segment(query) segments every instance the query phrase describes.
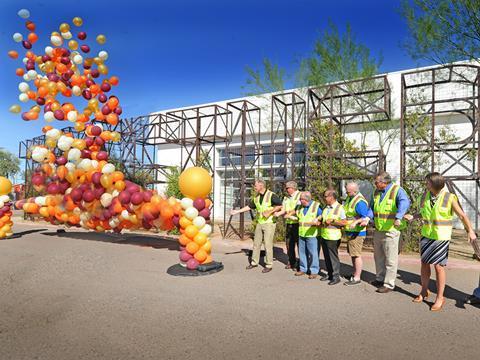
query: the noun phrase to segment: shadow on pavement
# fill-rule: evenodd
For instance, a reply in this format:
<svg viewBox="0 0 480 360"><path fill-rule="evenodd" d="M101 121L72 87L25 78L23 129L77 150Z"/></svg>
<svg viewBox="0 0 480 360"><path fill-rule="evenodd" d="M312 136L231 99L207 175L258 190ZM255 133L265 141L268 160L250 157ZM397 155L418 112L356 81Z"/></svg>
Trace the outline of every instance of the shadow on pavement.
<svg viewBox="0 0 480 360"><path fill-rule="evenodd" d="M19 232L15 232L13 235L6 238L2 239L2 241L5 240L20 238L25 235L38 232L44 231L48 230L44 228L39 228L41 229L35 229L27 230Z"/></svg>
<svg viewBox="0 0 480 360"><path fill-rule="evenodd" d="M62 237L83 240L106 242L111 243L133 245L158 249L166 249L174 251L179 251L179 246L177 242L156 236L136 234L113 234L90 232L71 231L61 232L50 231L42 233L44 235Z"/></svg>

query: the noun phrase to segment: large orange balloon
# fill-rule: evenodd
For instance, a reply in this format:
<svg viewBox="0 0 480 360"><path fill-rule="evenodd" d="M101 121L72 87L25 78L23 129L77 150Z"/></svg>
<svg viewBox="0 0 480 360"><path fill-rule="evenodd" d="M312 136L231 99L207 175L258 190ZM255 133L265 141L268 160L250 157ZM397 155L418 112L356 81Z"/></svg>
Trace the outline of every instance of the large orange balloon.
<svg viewBox="0 0 480 360"><path fill-rule="evenodd" d="M179 188L183 195L192 199L203 198L210 194L212 187L212 178L208 171L202 168L198 167L191 167L182 172L179 178Z"/></svg>
<svg viewBox="0 0 480 360"><path fill-rule="evenodd" d="M10 193L12 189L12 183L7 178L3 177L0 176L0 195L6 195Z"/></svg>

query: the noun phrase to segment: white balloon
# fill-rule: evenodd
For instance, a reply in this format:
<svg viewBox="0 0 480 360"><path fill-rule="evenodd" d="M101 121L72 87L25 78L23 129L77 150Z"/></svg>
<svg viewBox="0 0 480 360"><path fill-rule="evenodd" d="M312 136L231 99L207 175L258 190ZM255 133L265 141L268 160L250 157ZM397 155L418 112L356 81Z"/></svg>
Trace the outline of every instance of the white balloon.
<svg viewBox="0 0 480 360"><path fill-rule="evenodd" d="M59 137L57 146L60 150L64 151L68 151L72 146L74 140L73 138L68 136L63 135Z"/></svg>
<svg viewBox="0 0 480 360"><path fill-rule="evenodd" d="M80 55L75 55L73 58L73 62L78 65L79 63L80 65L83 61L83 57Z"/></svg>
<svg viewBox="0 0 480 360"><path fill-rule="evenodd" d="M98 57L102 59L103 60L107 60L108 58L108 53L105 51L101 51L98 53Z"/></svg>
<svg viewBox="0 0 480 360"><path fill-rule="evenodd" d="M57 140L59 139L62 134L62 132L60 130L56 129L51 129L47 131L45 135L47 136L45 137L51 138ZM53 111L52 114L53 116Z"/></svg>
<svg viewBox="0 0 480 360"><path fill-rule="evenodd" d="M207 235L208 235L212 232L212 228L211 225L207 224L205 224L204 227L199 230L199 232L201 232Z"/></svg>
<svg viewBox="0 0 480 360"><path fill-rule="evenodd" d="M16 42L21 42L23 39L23 35L19 33L14 33L13 36L13 40Z"/></svg>
<svg viewBox="0 0 480 360"><path fill-rule="evenodd" d="M30 17L30 13L29 10L25 9L20 9L22 10L19 10L17 14L21 17L21 18L26 19Z"/></svg>
<svg viewBox="0 0 480 360"><path fill-rule="evenodd" d="M181 205L184 210L188 208L193 206L193 200L189 198L186 198L186 197L181 200Z"/></svg>
<svg viewBox="0 0 480 360"><path fill-rule="evenodd" d="M76 162L80 159L81 155L81 151L80 150L75 148L71 148L68 152L68 157L67 155L68 161L74 162ZM60 143L60 140L59 141Z"/></svg>
<svg viewBox="0 0 480 360"><path fill-rule="evenodd" d="M45 53L50 56L54 55L53 54L53 48L49 46L45 47Z"/></svg>
<svg viewBox="0 0 480 360"><path fill-rule="evenodd" d="M92 167L95 169L97 169L99 164L97 160L92 160L91 163L92 163Z"/></svg>
<svg viewBox="0 0 480 360"><path fill-rule="evenodd" d="M42 162L47 158L49 153L48 149L41 147L37 146L32 149L32 153L31 155L32 159L36 162Z"/></svg>
<svg viewBox="0 0 480 360"><path fill-rule="evenodd" d="M55 120L54 113L51 111L49 111L45 113L44 116L45 121L49 122L53 122L51 121Z"/></svg>
<svg viewBox="0 0 480 360"><path fill-rule="evenodd" d="M121 213L121 215L120 215L123 219L128 220L130 217L130 215L128 211L127 210L123 210Z"/></svg>
<svg viewBox="0 0 480 360"><path fill-rule="evenodd" d="M77 111L73 110L67 113L67 119L72 122L76 122L78 117L78 115Z"/></svg>
<svg viewBox="0 0 480 360"><path fill-rule="evenodd" d="M71 172L75 171L76 167L75 164L74 164L70 162L69 162L65 164L65 166L69 172Z"/></svg>
<svg viewBox="0 0 480 360"><path fill-rule="evenodd" d="M4 202L0 200L0 208L4 206Z"/></svg>
<svg viewBox="0 0 480 360"><path fill-rule="evenodd" d="M69 31L65 32L62 32L61 35L64 39L68 39L67 40L72 38L72 33Z"/></svg>
<svg viewBox="0 0 480 360"><path fill-rule="evenodd" d="M114 172L115 170L115 166L113 164L109 163L108 163L103 166L102 171L103 174L110 174Z"/></svg>
<svg viewBox="0 0 480 360"><path fill-rule="evenodd" d="M45 206L46 204L46 197L42 196L39 196L35 198L35 203L40 206Z"/></svg>
<svg viewBox="0 0 480 360"><path fill-rule="evenodd" d="M52 35L50 41L51 39L51 43L55 46L59 46L62 45L63 41L61 37L57 35Z"/></svg>
<svg viewBox="0 0 480 360"><path fill-rule="evenodd" d="M202 216L198 216L194 218L192 222L198 229L202 229L206 224L206 220Z"/></svg>
<svg viewBox="0 0 480 360"><path fill-rule="evenodd" d="M100 201L103 207L106 208L110 205L113 199L113 197L112 195L108 193L105 193L101 195Z"/></svg>
<svg viewBox="0 0 480 360"><path fill-rule="evenodd" d="M18 100L25 103L26 102L28 102L29 98L27 94L23 93L21 93L18 98L20 99Z"/></svg>
<svg viewBox="0 0 480 360"><path fill-rule="evenodd" d="M6 203L10 201L10 197L7 195L1 195L0 197L0 201L3 201L1 202Z"/></svg>
<svg viewBox="0 0 480 360"><path fill-rule="evenodd" d="M80 87L76 85L72 87L72 93L76 96L77 96L81 95L82 91Z"/></svg>
<svg viewBox="0 0 480 360"><path fill-rule="evenodd" d="M28 75L28 73L26 73L23 75L23 79L26 81L30 81L30 79Z"/></svg>
<svg viewBox="0 0 480 360"><path fill-rule="evenodd" d="M29 70L27 73L28 76L30 80L34 80L37 76L37 72L34 70Z"/></svg>
<svg viewBox="0 0 480 360"><path fill-rule="evenodd" d="M83 159L77 164L77 168L83 170L88 171L92 169L93 168L91 163L91 159Z"/></svg>
<svg viewBox="0 0 480 360"><path fill-rule="evenodd" d="M20 84L19 82L18 88L20 92L24 93L30 90L30 88L29 84L25 82L21 82Z"/></svg>
<svg viewBox="0 0 480 360"><path fill-rule="evenodd" d="M185 215L188 219L192 220L198 216L198 211L195 207L191 206L185 210Z"/></svg>

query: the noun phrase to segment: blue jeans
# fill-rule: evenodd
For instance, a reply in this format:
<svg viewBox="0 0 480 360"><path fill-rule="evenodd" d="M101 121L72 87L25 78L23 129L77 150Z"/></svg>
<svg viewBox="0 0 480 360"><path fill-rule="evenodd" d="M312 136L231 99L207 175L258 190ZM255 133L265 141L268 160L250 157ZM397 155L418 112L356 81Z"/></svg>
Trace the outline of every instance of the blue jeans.
<svg viewBox="0 0 480 360"><path fill-rule="evenodd" d="M473 291L473 295L478 298L480 298L480 278L479 281L479 286Z"/></svg>
<svg viewBox="0 0 480 360"><path fill-rule="evenodd" d="M309 260L310 260L310 274L318 274L319 272L318 242L316 237L299 237L299 249L300 267L300 271L307 272Z"/></svg>

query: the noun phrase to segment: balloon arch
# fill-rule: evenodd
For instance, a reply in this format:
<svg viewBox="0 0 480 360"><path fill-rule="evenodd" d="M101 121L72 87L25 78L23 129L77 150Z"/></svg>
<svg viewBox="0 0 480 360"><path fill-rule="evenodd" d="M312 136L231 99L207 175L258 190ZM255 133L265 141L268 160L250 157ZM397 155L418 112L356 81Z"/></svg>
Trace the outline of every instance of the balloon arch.
<svg viewBox="0 0 480 360"><path fill-rule="evenodd" d="M106 63L109 55L102 47L106 42L105 34L95 36L96 44L87 44L87 32L81 30L84 21L78 17L73 18L72 23L62 23L57 30L50 34L49 43L42 51L34 52L33 48L39 39L35 23L31 21L29 10L23 9L17 13L25 22L26 31L13 33L13 40L24 48L25 54L20 57L16 50L9 51L8 55L13 59L21 59L21 64L14 73L21 79L18 85L20 103L34 103L24 112L18 103L10 107L11 112L20 113L23 120L32 121L42 117L48 124L54 120L73 123L74 131L85 134L83 138L75 138L72 133L64 132L49 125L44 126L45 143L29 148L29 155L36 164L31 180L35 190L43 195L15 202L16 208L56 225L78 227L99 232L109 231L120 232L125 229L142 229L149 230L154 227L163 230L180 229L180 264L190 270L196 270L199 266L212 263L210 235L212 231L210 216L212 202L208 199L212 186L211 176L206 170L196 167L186 169L179 177L179 187L184 199L166 198L153 190L149 190L125 179L125 175L109 162L108 143L121 141L121 133L106 130L102 124L116 125L122 112L119 99L111 92L119 83L119 77L110 76ZM11 191L11 184L6 178L0 178L0 238L12 236L11 205L7 194Z"/></svg>

